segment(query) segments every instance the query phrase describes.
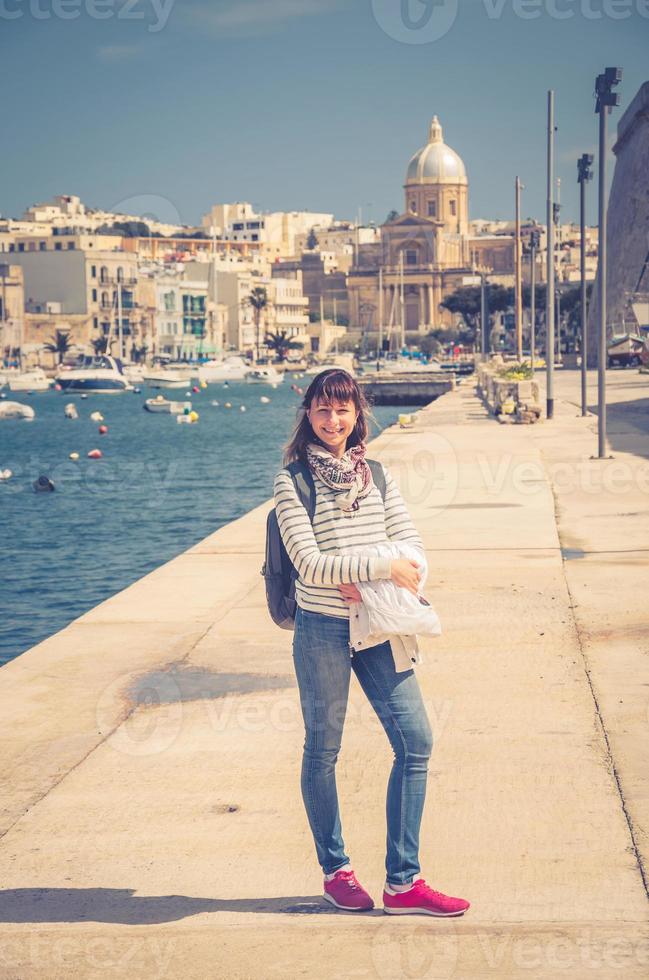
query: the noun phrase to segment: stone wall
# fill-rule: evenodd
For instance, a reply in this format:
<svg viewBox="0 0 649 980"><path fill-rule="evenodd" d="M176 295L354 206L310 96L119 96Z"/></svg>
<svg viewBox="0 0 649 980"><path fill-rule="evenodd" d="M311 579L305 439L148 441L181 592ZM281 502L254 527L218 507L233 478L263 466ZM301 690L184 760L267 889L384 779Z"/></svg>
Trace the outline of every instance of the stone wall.
<svg viewBox="0 0 649 980"><path fill-rule="evenodd" d="M643 84L620 120L617 132L617 141L613 148L616 159L614 174L608 205L608 224L607 323L610 337L610 325L621 323L627 302L636 285L649 249L649 81ZM595 367L597 363L597 328L599 313L598 289L595 283L589 314L588 334L589 366ZM649 273L645 273L641 289L649 291ZM597 181L590 185L597 194Z"/></svg>

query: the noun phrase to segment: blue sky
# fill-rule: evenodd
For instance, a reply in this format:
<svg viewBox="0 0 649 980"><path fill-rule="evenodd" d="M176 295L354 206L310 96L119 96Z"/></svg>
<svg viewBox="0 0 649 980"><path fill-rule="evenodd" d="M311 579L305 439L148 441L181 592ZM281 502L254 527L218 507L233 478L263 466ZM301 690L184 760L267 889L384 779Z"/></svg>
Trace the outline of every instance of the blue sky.
<svg viewBox="0 0 649 980"><path fill-rule="evenodd" d="M213 202L248 200L261 209L306 209L333 211L337 217L355 217L360 206L364 218L382 222L390 209L403 210L403 182L408 159L425 142L431 115L439 115L447 142L463 157L470 177L470 217L511 218L514 180L519 173L524 185L522 214L543 219L545 211L545 121L547 88L556 89L558 166L565 220L577 219L576 158L596 146L597 126L592 93L595 76L607 65L623 66L622 107L610 119L611 130L649 72L649 0L0 0L0 56L4 73L3 154L0 213L18 217L27 206L60 193L76 193L90 206L157 214L160 219L196 223ZM594 220L596 184L592 184L590 218Z"/></svg>

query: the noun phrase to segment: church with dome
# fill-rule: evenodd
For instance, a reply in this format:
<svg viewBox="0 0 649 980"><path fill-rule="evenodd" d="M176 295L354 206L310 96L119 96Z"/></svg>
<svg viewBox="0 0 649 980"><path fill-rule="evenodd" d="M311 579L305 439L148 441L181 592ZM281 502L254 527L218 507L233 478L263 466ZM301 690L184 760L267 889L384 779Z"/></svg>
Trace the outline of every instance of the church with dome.
<svg viewBox="0 0 649 980"><path fill-rule="evenodd" d="M350 322L366 330L383 329L384 335L401 329L426 333L433 328L451 325L454 317L439 305L445 297L465 284L465 278L483 270L501 281L507 281L514 271L514 242L511 236L475 235L471 233L469 218L469 184L465 165L458 153L445 143L441 122L435 115L430 125L427 142L411 159L405 172L405 212L381 226L381 243L359 247L347 281L350 306Z"/></svg>

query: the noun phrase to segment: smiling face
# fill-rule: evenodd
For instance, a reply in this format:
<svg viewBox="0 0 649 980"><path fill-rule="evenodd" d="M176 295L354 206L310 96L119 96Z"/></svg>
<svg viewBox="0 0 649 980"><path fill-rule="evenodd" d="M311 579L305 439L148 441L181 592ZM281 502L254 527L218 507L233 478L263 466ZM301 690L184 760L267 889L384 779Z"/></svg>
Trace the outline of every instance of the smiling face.
<svg viewBox="0 0 649 980"><path fill-rule="evenodd" d="M353 431L358 415L354 402L350 401L335 401L331 404L320 401L313 402L307 413L313 432L333 455L341 457L345 451L346 443L349 436Z"/></svg>

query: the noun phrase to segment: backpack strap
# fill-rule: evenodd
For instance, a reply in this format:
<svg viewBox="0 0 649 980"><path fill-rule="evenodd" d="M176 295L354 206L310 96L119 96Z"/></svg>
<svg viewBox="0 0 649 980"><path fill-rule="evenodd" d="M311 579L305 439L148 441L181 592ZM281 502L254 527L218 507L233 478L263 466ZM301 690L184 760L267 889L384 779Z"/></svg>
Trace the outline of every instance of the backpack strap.
<svg viewBox="0 0 649 980"><path fill-rule="evenodd" d="M291 475L296 491L301 502L305 508L309 517L311 524L315 515L316 497L316 490L315 485L311 471L308 465L299 460L295 460L287 465L286 468Z"/></svg>
<svg viewBox="0 0 649 980"><path fill-rule="evenodd" d="M380 461L374 459L370 459L366 457L366 461L369 465L371 470L374 483L379 490L381 494L383 501L385 501L386 491L386 483L385 472Z"/></svg>

